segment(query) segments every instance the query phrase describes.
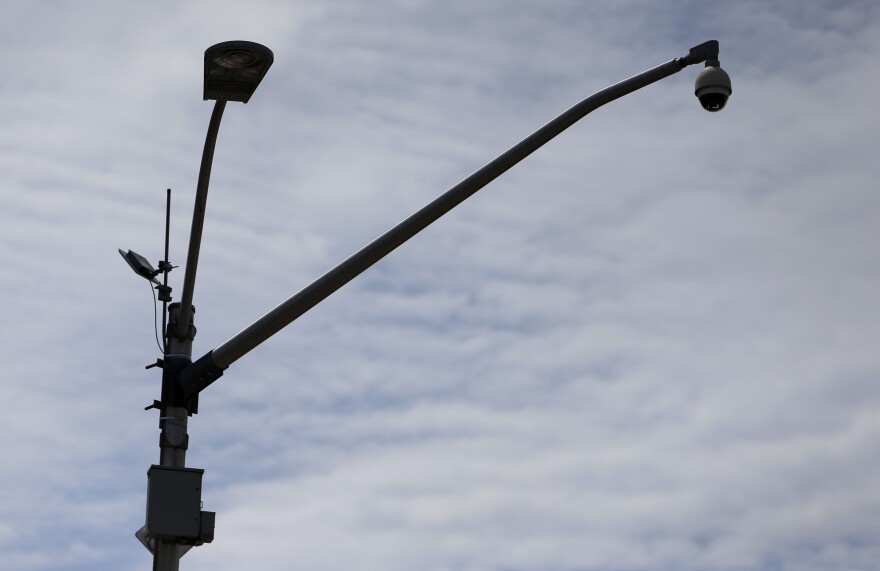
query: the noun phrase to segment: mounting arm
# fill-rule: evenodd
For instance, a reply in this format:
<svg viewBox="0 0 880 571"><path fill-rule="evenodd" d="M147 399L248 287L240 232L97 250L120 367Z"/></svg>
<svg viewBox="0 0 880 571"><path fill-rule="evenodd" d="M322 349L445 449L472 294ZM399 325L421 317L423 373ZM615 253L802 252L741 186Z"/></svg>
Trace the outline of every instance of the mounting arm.
<svg viewBox="0 0 880 571"><path fill-rule="evenodd" d="M713 39L691 49L687 56L674 59L602 90L584 99L478 170L335 267L234 336L181 371L178 379L185 399L195 395L219 378L230 365L302 315L428 226L588 114L608 103L678 72L687 66L718 58L719 43Z"/></svg>

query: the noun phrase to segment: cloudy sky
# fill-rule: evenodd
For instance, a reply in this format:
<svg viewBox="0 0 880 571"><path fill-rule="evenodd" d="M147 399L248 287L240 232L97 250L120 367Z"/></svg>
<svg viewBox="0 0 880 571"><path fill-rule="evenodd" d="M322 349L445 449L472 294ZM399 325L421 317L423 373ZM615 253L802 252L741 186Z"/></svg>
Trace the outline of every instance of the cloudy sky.
<svg viewBox="0 0 880 571"><path fill-rule="evenodd" d="M203 507L217 512L216 540L185 555L180 568L340 571L811 571L875 569L880 556L880 248L879 155L880 5L870 0L618 1L533 0L206 2L6 2L0 26L4 71L0 87L0 288L5 304L0 351L0 568L12 570L150 569L151 556L132 535L143 523L148 467L158 461L158 413L142 409L159 396L160 373L143 367L158 358L151 293L115 251L132 248L156 263L162 256L165 188L172 188L171 261L183 267L200 156L212 104L201 100L203 50L218 42L243 38L270 46L276 61L249 105L229 104L218 140L197 283L195 357L201 356L415 210L588 94L717 39L735 91L725 111L708 115L693 96L694 67L595 112L230 368L201 398L201 412L190 420L189 466L205 469ZM175 296L180 294L182 267L170 274Z"/></svg>

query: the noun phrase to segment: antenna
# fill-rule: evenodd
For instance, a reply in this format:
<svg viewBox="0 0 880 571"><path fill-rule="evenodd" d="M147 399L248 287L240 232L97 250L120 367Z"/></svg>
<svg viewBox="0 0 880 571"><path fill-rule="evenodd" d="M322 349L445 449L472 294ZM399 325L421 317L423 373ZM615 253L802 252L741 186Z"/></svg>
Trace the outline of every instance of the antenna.
<svg viewBox="0 0 880 571"><path fill-rule="evenodd" d="M163 284L156 286L158 293L158 299L163 302L162 321L163 349L163 354L167 354L168 345L167 340L167 304L172 300L171 293L172 288L168 286L168 273L174 268L169 261L170 210L171 210L171 189L168 187L166 197L166 215L165 228L164 259L159 262L159 272L163 272Z"/></svg>

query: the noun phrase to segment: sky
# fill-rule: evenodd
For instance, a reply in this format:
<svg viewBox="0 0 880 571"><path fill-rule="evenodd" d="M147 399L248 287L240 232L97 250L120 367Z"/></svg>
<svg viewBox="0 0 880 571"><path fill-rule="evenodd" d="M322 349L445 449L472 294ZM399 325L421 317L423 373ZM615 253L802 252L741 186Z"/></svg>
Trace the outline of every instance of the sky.
<svg viewBox="0 0 880 571"><path fill-rule="evenodd" d="M5 74L0 86L0 291L5 302L0 351L0 568L19 571L149 570L152 557L133 535L144 524L148 468L159 461L157 410L142 410L159 396L161 372L143 367L158 359L155 307L146 281L133 274L116 251L132 249L156 264L163 256L165 191L172 188L170 285L179 296L201 151L212 105L201 98L204 49L235 38L263 43L274 51L274 63L249 104L228 104L215 154L195 295L194 358L202 356L377 236L589 94L717 39L734 92L722 113L706 113L693 95L696 65L597 110L232 366L201 397L199 413L191 418L187 466L204 469L203 508L216 512L215 541L186 553L181 570L424 571L851 571L875 569L880 558L880 268L879 115L880 4L859 0L615 1L552 0L144 2L6 0L0 29Z"/></svg>

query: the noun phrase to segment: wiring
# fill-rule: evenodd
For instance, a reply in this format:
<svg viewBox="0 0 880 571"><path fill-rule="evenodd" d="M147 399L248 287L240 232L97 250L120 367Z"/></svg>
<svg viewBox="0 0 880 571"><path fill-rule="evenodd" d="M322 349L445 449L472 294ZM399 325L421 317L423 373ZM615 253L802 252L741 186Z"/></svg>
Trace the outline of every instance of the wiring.
<svg viewBox="0 0 880 571"><path fill-rule="evenodd" d="M155 289L154 289L152 284L148 279L147 281L149 286L152 293L151 296L153 298L154 306L154 326L155 338L160 351L162 354L166 353L160 341L158 327L158 302Z"/></svg>

